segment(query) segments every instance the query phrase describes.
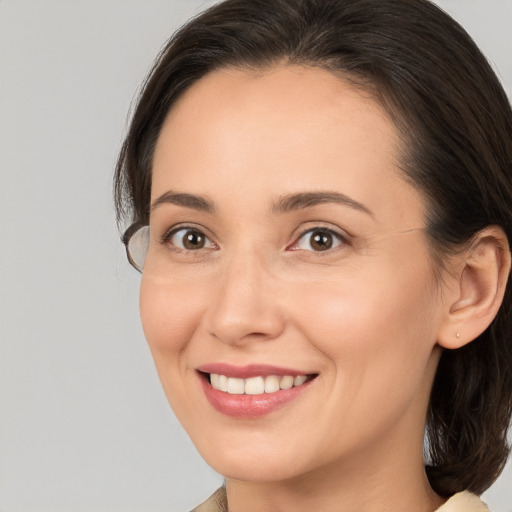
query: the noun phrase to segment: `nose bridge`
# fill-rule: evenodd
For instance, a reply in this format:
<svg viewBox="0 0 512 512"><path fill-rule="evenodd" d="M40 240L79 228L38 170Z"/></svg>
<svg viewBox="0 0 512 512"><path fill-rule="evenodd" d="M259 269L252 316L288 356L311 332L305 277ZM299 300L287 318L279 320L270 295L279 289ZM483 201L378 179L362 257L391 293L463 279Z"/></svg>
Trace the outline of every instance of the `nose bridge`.
<svg viewBox="0 0 512 512"><path fill-rule="evenodd" d="M263 339L272 339L279 335L282 329L282 319L276 303L270 262L261 253L249 247L236 250L224 263L209 309L209 330L215 337L225 342L235 344L254 338Z"/></svg>

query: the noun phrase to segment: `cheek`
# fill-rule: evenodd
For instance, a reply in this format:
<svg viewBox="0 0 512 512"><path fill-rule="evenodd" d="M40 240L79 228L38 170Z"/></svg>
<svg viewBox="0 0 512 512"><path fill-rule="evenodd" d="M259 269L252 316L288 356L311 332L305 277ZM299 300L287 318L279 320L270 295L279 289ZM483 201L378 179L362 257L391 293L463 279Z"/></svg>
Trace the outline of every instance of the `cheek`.
<svg viewBox="0 0 512 512"><path fill-rule="evenodd" d="M351 334L358 334L358 340L353 340L359 348L363 343L377 346L399 334L400 338L410 338L418 329L422 331L431 321L433 313L432 299L428 290L431 285L424 280L416 284L395 274L397 277L386 282L378 282L378 278L357 279L352 276L338 279L334 276L326 283L309 284L305 289L298 289L292 294L297 308L301 310L296 316L301 319L302 328L310 331L312 337L323 341L326 346L330 346L334 349L339 345L336 340L345 339Z"/></svg>
<svg viewBox="0 0 512 512"><path fill-rule="evenodd" d="M190 345L190 341L194 336L202 316L201 295L195 287L167 281L161 281L156 278L143 276L141 283L140 296L140 310L143 330L151 352L159 378L168 402L179 419L194 417L193 405L189 399L189 391L187 387L191 374L188 356Z"/></svg>
<svg viewBox="0 0 512 512"><path fill-rule="evenodd" d="M369 403L364 397L396 392L402 389L417 389L421 384L431 354L436 341L436 310L433 295L433 279L427 265L418 272L417 266L402 266L401 270L393 267L386 269L380 268L362 275L355 272L345 276L333 277L327 282L308 286L307 294L304 290L296 290L294 294L300 328L334 368L338 386L354 400L357 395L359 404Z"/></svg>
<svg viewBox="0 0 512 512"><path fill-rule="evenodd" d="M311 289L308 294L296 294L303 297L301 306L303 322L301 328L315 348L322 353L326 362L324 404L321 415L317 412L316 417L321 418L326 438L339 440L339 432L343 430L344 438L340 445L356 447L380 438L394 426L407 424L421 435L431 382L431 359L435 336L432 332L432 322L427 321L429 305L423 294L405 286L406 282L376 286L373 279L364 286L345 280L342 285L332 286L327 292L325 288ZM324 447L326 455L333 451L328 442Z"/></svg>
<svg viewBox="0 0 512 512"><path fill-rule="evenodd" d="M161 282L155 278L142 276L140 295L140 309L142 324L145 336L153 355L158 371L162 363L161 358L172 356L176 357L186 349L187 343L193 335L201 315L200 300L196 290L192 287L181 286L167 282ZM172 358L165 360L165 364L174 364L180 361Z"/></svg>

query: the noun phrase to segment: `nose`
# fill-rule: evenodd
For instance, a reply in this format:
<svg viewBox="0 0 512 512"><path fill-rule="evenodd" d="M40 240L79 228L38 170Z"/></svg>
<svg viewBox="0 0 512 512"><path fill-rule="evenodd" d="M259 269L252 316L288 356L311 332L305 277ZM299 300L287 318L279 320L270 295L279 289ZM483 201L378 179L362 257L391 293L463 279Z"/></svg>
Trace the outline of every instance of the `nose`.
<svg viewBox="0 0 512 512"><path fill-rule="evenodd" d="M277 338L281 333L284 327L284 317L278 303L276 280L263 261L254 254L250 255L246 253L232 258L225 265L218 280L214 286L215 291L211 295L211 301L203 318L211 335L225 343L236 345L258 340L269 340Z"/></svg>

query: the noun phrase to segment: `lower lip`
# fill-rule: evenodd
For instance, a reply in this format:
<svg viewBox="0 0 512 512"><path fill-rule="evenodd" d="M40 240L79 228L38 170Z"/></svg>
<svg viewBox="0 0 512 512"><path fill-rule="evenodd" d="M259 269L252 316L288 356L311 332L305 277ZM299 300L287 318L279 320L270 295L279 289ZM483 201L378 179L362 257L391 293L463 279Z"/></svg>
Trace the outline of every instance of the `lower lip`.
<svg viewBox="0 0 512 512"><path fill-rule="evenodd" d="M256 395L238 394L231 394L213 388L206 379L200 376L201 384L206 397L212 406L219 412L225 415L237 418L246 419L252 419L264 416L281 409L295 400L307 389L313 380L312 379L299 386L284 390Z"/></svg>

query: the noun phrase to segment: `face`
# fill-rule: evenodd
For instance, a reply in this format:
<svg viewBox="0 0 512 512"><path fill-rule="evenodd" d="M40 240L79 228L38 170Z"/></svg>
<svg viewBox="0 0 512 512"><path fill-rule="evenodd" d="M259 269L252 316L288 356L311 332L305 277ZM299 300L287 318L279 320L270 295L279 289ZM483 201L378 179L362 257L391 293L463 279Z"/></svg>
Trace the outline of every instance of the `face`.
<svg viewBox="0 0 512 512"><path fill-rule="evenodd" d="M396 130L382 108L366 94L317 68L279 67L257 73L228 69L207 75L188 90L170 112L157 143L154 159L150 224L151 240L142 279L140 302L143 326L165 392L175 413L207 462L228 478L259 481L292 479L328 467L353 467L356 461L378 465L377 459L420 457L428 395L437 361L435 344L441 317L437 289L424 230L425 205L420 194L401 177L398 167L400 144Z"/></svg>

